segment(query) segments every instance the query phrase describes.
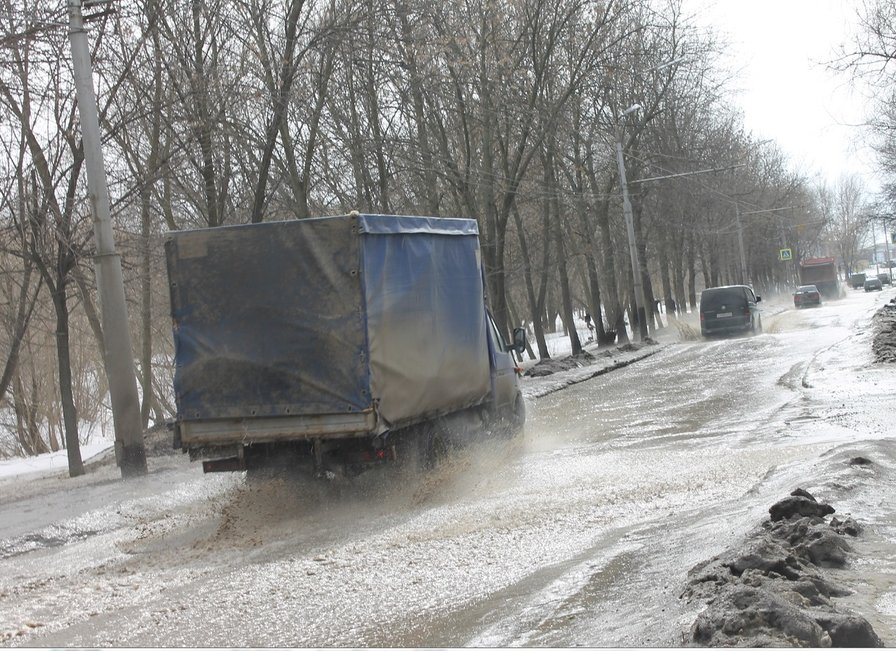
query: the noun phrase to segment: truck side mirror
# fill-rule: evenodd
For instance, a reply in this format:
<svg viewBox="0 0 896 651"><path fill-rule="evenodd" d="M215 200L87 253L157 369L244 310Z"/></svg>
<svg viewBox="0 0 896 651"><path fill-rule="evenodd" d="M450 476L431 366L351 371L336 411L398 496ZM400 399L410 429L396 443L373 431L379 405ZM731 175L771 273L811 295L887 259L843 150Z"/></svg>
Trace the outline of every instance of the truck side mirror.
<svg viewBox="0 0 896 651"><path fill-rule="evenodd" d="M523 327L513 329L513 339L512 350L521 355L525 351L526 345L526 332Z"/></svg>
<svg viewBox="0 0 896 651"><path fill-rule="evenodd" d="M756 298L756 303L761 302L761 296L758 295L754 298Z"/></svg>

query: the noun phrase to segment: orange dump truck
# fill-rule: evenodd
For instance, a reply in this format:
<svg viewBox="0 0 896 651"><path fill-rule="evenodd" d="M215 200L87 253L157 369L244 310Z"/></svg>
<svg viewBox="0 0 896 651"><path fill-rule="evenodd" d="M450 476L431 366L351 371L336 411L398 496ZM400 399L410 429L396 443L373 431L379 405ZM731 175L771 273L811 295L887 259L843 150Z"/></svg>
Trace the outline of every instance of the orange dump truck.
<svg viewBox="0 0 896 651"><path fill-rule="evenodd" d="M841 297L842 293L838 276L835 258L829 257L803 259L800 263L800 285L815 285L824 297L830 299Z"/></svg>

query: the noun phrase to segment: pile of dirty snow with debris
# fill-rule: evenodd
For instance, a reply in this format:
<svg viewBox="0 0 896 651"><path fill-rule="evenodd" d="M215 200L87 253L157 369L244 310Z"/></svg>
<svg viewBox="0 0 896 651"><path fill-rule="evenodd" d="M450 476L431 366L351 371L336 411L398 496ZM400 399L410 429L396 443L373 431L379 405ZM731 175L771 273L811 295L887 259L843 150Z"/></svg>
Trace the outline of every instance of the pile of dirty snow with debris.
<svg viewBox="0 0 896 651"><path fill-rule="evenodd" d="M875 314L872 323L875 330L875 334L872 346L875 361L889 363L896 362L896 299L894 299Z"/></svg>
<svg viewBox="0 0 896 651"><path fill-rule="evenodd" d="M861 535L861 528L852 517L825 519L836 511L832 506L820 502L809 492L799 489L770 507L770 518L740 546L693 568L683 599L706 599L709 605L698 617L691 630L692 644L711 646L801 647L884 646L866 618L839 605L837 598L848 596L850 591L840 586L825 573L826 568L845 568L853 550L849 540ZM868 465L868 459L857 457L849 462L854 465Z"/></svg>
<svg viewBox="0 0 896 651"><path fill-rule="evenodd" d="M655 340L648 339L643 342L634 344L630 343L610 348L599 347L595 344L586 347L581 354L560 356L522 363L524 371L521 387L524 396L527 400L537 398L623 367L651 356L663 349Z"/></svg>

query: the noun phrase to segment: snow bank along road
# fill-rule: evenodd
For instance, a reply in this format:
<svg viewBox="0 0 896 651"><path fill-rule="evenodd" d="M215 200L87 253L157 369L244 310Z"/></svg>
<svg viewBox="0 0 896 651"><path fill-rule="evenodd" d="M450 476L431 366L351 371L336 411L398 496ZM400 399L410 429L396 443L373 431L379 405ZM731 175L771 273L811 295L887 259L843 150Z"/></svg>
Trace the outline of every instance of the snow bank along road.
<svg viewBox="0 0 896 651"><path fill-rule="evenodd" d="M673 343L636 363L529 401L530 424L519 439L478 443L429 475L411 478L373 471L350 483L324 485L283 476L254 480L239 474L204 475L177 453L152 456L149 476L124 483L108 461L81 478L48 477L0 482L0 646L346 646L581 645L659 646L684 644L705 601L682 598L691 568L735 546L767 516L767 507L800 486L863 526L844 569L829 569L829 579L843 588L839 604L862 614L887 646L896 644L896 506L896 451L892 450L894 367L873 362L871 317L895 292L869 294L857 292L813 310L771 309L764 318L765 334L755 337ZM849 465L855 455L870 459L870 465Z"/></svg>

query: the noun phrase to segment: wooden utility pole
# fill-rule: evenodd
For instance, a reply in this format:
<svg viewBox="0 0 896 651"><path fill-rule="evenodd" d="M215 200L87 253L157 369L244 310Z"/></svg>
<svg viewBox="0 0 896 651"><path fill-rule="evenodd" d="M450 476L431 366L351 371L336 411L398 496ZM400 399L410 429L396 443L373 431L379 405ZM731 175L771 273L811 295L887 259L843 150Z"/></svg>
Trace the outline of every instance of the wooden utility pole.
<svg viewBox="0 0 896 651"><path fill-rule="evenodd" d="M105 367L110 391L114 425L116 458L123 478L146 475L147 470L146 459L124 290L120 258L116 252L110 214L110 205L99 132L98 113L92 78L92 68L80 0L68 0L70 36L74 75L88 181L88 193L92 209L96 248L95 267L102 311Z"/></svg>

